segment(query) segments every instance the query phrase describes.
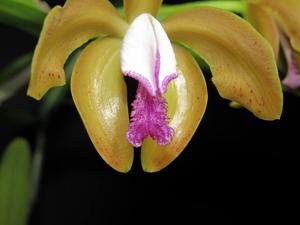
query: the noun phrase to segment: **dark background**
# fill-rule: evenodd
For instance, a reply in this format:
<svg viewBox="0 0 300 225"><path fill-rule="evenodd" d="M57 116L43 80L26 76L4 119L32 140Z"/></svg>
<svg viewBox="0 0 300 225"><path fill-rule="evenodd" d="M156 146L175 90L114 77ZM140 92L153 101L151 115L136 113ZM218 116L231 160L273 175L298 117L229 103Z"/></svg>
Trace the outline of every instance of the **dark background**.
<svg viewBox="0 0 300 225"><path fill-rule="evenodd" d="M189 144L180 156L168 167L157 173L149 174L142 171L139 157L140 152L136 149L133 169L127 174L121 174L113 170L100 158L90 142L77 111L70 98L50 115L50 122L46 124L46 149L39 194L30 218L30 225L55 225L130 224L134 223L143 224L173 223L177 222L185 224L247 224L259 222L267 223L278 222L288 224L297 219L299 196L299 152L300 98L284 93L284 111L280 121L269 122L260 120L244 109L237 110L228 107L228 101L221 98L210 80L211 74L205 74L209 93L209 98L206 112L201 123ZM35 131L40 124L20 121L15 115L32 117L33 122L39 103L26 96L26 87L15 97L5 103L0 110L0 151L4 148L11 139L18 136L25 136L34 145ZM33 50L37 40L26 33L8 26L0 25L1 40L0 45L0 69L16 56ZM62 1L51 1L51 6ZM176 1L165 1L172 4Z"/></svg>

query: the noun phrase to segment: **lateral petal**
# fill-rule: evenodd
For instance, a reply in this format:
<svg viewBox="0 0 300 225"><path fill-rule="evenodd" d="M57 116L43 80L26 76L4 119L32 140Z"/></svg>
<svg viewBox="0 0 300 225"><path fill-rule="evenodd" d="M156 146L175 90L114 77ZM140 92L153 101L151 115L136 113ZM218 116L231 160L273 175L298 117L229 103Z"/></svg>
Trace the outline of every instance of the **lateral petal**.
<svg viewBox="0 0 300 225"><path fill-rule="evenodd" d="M76 64L71 79L71 90L73 99L89 135L96 149L103 159L114 169L121 172L129 172L133 161L133 148L126 139L126 134L129 124L126 86L120 68L120 57L119 50L121 46L121 41L113 38L107 38L100 40L96 40L83 51Z"/></svg>
<svg viewBox="0 0 300 225"><path fill-rule="evenodd" d="M173 45L177 60L178 73L178 77L168 85L168 89L164 96L168 104L168 115L170 118L169 124L174 130L174 137L170 144L162 147L150 138L147 139L143 142L141 152L141 160L144 171L149 172L155 172L161 170L173 161L184 149L192 137L198 126L206 109L207 99L207 90L204 77L197 63L187 51L178 45Z"/></svg>
<svg viewBox="0 0 300 225"><path fill-rule="evenodd" d="M156 20L156 19L152 21L154 29L156 36L157 42L157 46L159 53L160 62L158 80L158 85L161 93L163 93L167 90L167 86L169 82L177 77L176 68L176 59L174 51L171 43L166 33L160 23Z"/></svg>
<svg viewBox="0 0 300 225"><path fill-rule="evenodd" d="M283 29L284 33L289 37L292 45L295 50L300 51L300 13L299 14L300 6L300 1L298 0L286 0L282 1L278 0L256 0L259 4L263 5L272 9L273 15L276 19L281 29Z"/></svg>
<svg viewBox="0 0 300 225"><path fill-rule="evenodd" d="M156 17L156 15L163 1L164 0L124 0L124 6L126 17L128 22L132 22L136 17L143 13L148 13Z"/></svg>
<svg viewBox="0 0 300 225"><path fill-rule="evenodd" d="M212 80L216 86L221 96L225 98L237 102L252 112L258 117L265 120L270 120L279 119L281 115L283 102L282 91L273 52L270 46L252 26L239 17L231 13L215 8L204 7L199 9L189 10L170 17L161 23L172 40L182 42L191 47L201 55L207 62L210 66L213 76Z"/></svg>
<svg viewBox="0 0 300 225"><path fill-rule="evenodd" d="M247 19L256 29L260 33L266 38L271 45L272 47L277 60L278 60L279 48L279 42L280 44L279 36L279 32L274 18L266 8L261 6L257 4L249 3L247 6L247 16L246 14Z"/></svg>
<svg viewBox="0 0 300 225"><path fill-rule="evenodd" d="M128 27L126 21L122 19L112 5L106 0L88 0L84 1L72 0L68 0L63 7L57 6L50 11L44 23L44 26L33 58L32 67L32 73L28 91L28 95L39 100L49 89L56 86L60 86L65 84L65 77L63 67L68 56L77 48L90 39L97 36L110 34L110 35L120 37L124 35Z"/></svg>

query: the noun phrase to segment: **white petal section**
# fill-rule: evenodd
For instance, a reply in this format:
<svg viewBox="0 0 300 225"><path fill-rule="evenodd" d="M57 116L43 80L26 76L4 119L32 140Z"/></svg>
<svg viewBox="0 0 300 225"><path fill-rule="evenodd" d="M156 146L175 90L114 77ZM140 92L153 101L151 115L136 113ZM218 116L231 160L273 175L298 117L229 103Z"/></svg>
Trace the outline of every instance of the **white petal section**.
<svg viewBox="0 0 300 225"><path fill-rule="evenodd" d="M157 49L159 53L160 57L160 66L158 80L159 88L161 92L165 92L168 84L171 80L176 78L177 77L176 68L176 60L174 51L170 41L165 31L161 25L158 20L151 16L152 18L152 22L154 29L156 39L157 43Z"/></svg>
<svg viewBox="0 0 300 225"><path fill-rule="evenodd" d="M131 24L124 38L121 53L121 68L124 75L132 77L142 83L151 95L155 95L157 91L165 93L167 85L172 79L176 78L176 61L174 52L170 41L160 23L153 17L149 14L141 14Z"/></svg>

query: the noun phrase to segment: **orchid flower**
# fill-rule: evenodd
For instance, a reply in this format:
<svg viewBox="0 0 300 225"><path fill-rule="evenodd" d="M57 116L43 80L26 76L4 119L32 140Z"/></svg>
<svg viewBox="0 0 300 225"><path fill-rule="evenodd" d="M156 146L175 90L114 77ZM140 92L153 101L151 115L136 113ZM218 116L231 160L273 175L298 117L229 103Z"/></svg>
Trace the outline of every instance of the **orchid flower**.
<svg viewBox="0 0 300 225"><path fill-rule="evenodd" d="M272 47L275 55L278 60L280 45L282 49L287 63L287 74L281 83L289 89L296 89L300 87L300 65L298 61L298 56L300 49L300 0L287 0L283 1L279 0L251 0L247 2L247 18L262 35L268 40Z"/></svg>
<svg viewBox="0 0 300 225"><path fill-rule="evenodd" d="M28 90L29 95L38 100L52 87L64 85L65 81L63 66L71 52L89 40L96 37L83 51L76 63L71 79L71 90L73 99L89 135L97 151L110 166L120 172L126 172L130 170L133 160L133 147L141 146L141 161L144 170L148 172L158 171L170 164L183 150L192 137L200 122L205 110L207 101L207 91L204 77L196 61L184 46L189 46L202 56L210 66L213 75L212 79L222 97L239 102L261 119L268 120L279 119L282 109L282 93L272 50L264 39L246 22L234 14L218 9L206 7L182 12L169 17L160 23L155 17L161 5L161 0L144 1L134 0L124 0L125 19L119 15L116 9L106 0L68 0L63 7L58 6L52 9L46 19L34 56L32 66L32 74ZM129 122L126 87L123 76L131 77L139 81L136 97L132 105L131 119Z"/></svg>

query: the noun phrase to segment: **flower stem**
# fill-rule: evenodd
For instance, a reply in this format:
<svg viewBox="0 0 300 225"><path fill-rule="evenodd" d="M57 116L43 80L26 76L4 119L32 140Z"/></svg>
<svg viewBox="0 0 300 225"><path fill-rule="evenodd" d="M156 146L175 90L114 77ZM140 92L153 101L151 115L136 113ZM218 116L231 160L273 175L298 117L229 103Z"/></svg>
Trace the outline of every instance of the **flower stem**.
<svg viewBox="0 0 300 225"><path fill-rule="evenodd" d="M209 1L202 1L186 3L182 4L170 5L164 5L161 7L158 15L159 19L163 19L171 15L181 11L190 9L194 9L198 7L208 6L210 7L214 7L236 13L244 13L245 9L245 5L244 1L231 0L225 1L211 1L207 0Z"/></svg>
<svg viewBox="0 0 300 225"><path fill-rule="evenodd" d="M39 185L42 173L42 169L44 157L45 139L45 135L44 130L40 130L37 132L36 141L36 145L33 157L32 168L32 195L31 197L32 205L34 204L39 190Z"/></svg>

